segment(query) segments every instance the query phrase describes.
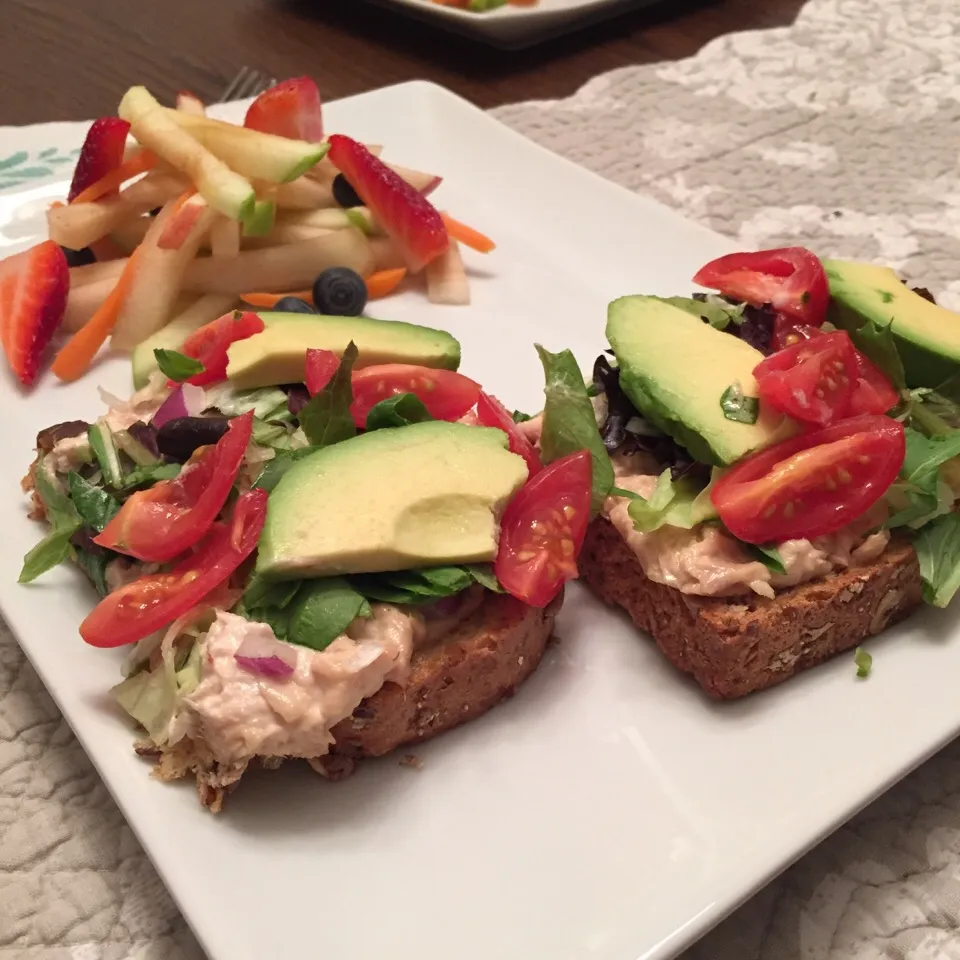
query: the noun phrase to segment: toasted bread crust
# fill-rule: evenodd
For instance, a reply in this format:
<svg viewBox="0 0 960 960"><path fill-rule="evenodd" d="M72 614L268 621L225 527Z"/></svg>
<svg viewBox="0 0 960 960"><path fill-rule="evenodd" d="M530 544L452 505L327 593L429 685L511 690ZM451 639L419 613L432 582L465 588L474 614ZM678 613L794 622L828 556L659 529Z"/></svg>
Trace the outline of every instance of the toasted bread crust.
<svg viewBox="0 0 960 960"><path fill-rule="evenodd" d="M774 600L758 597L709 598L690 595L647 579L635 555L608 521L597 518L589 528L580 561L581 578L603 602L622 607L640 629L650 634L670 661L679 669L691 675L709 695L719 699L734 699L781 682L852 647L908 615L922 603L921 579L916 556L910 544L895 539L877 562L841 571L828 579L808 583L781 592Z"/></svg>
<svg viewBox="0 0 960 960"><path fill-rule="evenodd" d="M562 595L544 610L529 607L507 595L488 594L472 616L460 623L442 642L419 650L413 656L409 678L405 684L386 683L376 694L361 703L353 715L332 728L335 743L328 755L308 761L316 770L332 780L349 776L359 758L381 756L401 746L420 742L482 715L514 691L537 668L552 632ZM221 809L225 794L237 784L247 764L227 768L217 763L203 744L185 738L171 747L158 750L145 741L137 745L138 753L157 758L156 776L164 781L195 775L201 803L216 813ZM262 765L278 766L282 758L262 758Z"/></svg>

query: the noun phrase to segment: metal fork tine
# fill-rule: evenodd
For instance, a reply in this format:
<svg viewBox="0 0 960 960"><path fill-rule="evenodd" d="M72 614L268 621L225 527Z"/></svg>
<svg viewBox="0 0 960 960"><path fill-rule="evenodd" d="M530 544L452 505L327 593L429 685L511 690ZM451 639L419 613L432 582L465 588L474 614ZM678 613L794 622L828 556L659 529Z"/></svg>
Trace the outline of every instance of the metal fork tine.
<svg viewBox="0 0 960 960"><path fill-rule="evenodd" d="M219 101L224 102L256 96L277 83L277 81L247 66L243 66L224 91Z"/></svg>
<svg viewBox="0 0 960 960"><path fill-rule="evenodd" d="M237 92L246 81L247 77L250 72L250 68L244 65L230 82L224 90L218 102L226 102L237 97Z"/></svg>

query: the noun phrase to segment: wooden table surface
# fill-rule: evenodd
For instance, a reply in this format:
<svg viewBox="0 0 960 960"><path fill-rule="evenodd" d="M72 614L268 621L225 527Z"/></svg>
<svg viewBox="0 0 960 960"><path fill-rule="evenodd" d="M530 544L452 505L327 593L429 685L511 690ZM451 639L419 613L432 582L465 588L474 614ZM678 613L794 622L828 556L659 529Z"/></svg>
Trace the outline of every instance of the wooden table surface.
<svg viewBox="0 0 960 960"><path fill-rule="evenodd" d="M522 52L500 51L358 0L0 0L0 125L83 118L113 113L122 94L132 83L144 83L160 98L170 98L178 89L189 88L205 99L216 99L240 66L247 65L278 78L310 73L327 100L410 79L429 79L448 87L484 108L523 99L564 97L593 76L623 65L688 57L715 36L738 30L785 25L793 20L803 0L668 0Z"/></svg>

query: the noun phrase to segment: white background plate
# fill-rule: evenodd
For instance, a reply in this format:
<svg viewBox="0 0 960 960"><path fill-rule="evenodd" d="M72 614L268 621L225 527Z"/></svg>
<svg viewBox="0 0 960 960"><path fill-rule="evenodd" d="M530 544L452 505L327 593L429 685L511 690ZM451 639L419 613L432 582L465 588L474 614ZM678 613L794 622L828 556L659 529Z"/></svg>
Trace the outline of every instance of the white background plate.
<svg viewBox="0 0 960 960"><path fill-rule="evenodd" d="M525 47L633 8L649 5L657 0L542 0L535 6L504 6L485 13L474 13L467 10L439 5L426 0L373 0L384 6L399 6L418 18L433 21L455 31L479 38L496 46L514 49Z"/></svg>
<svg viewBox="0 0 960 960"><path fill-rule="evenodd" d="M868 682L856 682L851 654L740 704L712 705L625 622L573 586L544 666L515 698L486 717L417 750L425 765L415 773L392 758L369 763L347 783L328 784L298 765L245 779L219 819L200 810L193 788L154 783L131 751L132 733L111 706L106 689L118 679L119 655L86 647L75 632L93 597L73 570L57 570L29 589L15 585L21 557L38 537L17 492L38 428L69 418L93 418L101 408L94 386L129 393L127 364L115 360L69 388L46 385L26 398L1 376L0 520L5 540L0 563L0 604L24 648L96 765L213 960L255 960L323 955L335 958L627 960L670 957L833 828L957 733L960 721L956 692L960 650L946 614L924 613L873 644L875 670ZM607 301L629 292L684 293L697 266L730 248L730 242L545 152L440 88L417 82L334 103L328 107L328 128L385 145L387 158L445 175L437 200L447 209L496 238L499 250L489 258L469 257L475 278L471 308L433 308L417 293L384 302L379 315L447 327L463 341L464 370L513 406L537 409L542 379L532 342L573 349L586 369L601 349ZM0 202L0 237L23 232L23 205L57 192L41 188Z"/></svg>

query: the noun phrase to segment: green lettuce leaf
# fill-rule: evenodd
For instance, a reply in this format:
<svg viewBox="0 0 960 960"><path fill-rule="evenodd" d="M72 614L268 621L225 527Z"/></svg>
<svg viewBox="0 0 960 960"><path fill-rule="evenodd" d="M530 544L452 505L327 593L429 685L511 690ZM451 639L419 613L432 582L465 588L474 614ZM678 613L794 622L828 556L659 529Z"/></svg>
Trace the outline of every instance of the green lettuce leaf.
<svg viewBox="0 0 960 960"><path fill-rule="evenodd" d="M325 388L309 400L299 413L299 423L312 447L325 447L355 436L356 430L350 408L353 399L351 381L351 373L358 354L355 344L351 341L341 359L337 370Z"/></svg>
<svg viewBox="0 0 960 960"><path fill-rule="evenodd" d="M627 512L639 532L651 532L663 526L671 526L688 529L717 515L710 497L710 485L702 489L684 478L673 482L670 471L667 467L659 477L655 488L649 500L637 495L632 496Z"/></svg>
<svg viewBox="0 0 960 960"><path fill-rule="evenodd" d="M365 430L369 432L380 429L403 426L426 421L433 419L420 399L413 393L404 393L389 397L379 402L372 407L367 415L365 426Z"/></svg>
<svg viewBox="0 0 960 960"><path fill-rule="evenodd" d="M743 314L746 304L731 304L718 296L709 294L705 301L682 297L674 297L662 298L664 302L705 320L712 326L723 331L731 322L738 324L743 323Z"/></svg>
<svg viewBox="0 0 960 960"><path fill-rule="evenodd" d="M588 395L582 374L572 353L568 349L554 355L538 344L536 348L543 366L545 377L545 401L540 445L543 462L548 463L580 450L589 450L592 458L592 491L591 506L593 515L597 514L614 484L613 467L600 435L593 406Z"/></svg>
<svg viewBox="0 0 960 960"><path fill-rule="evenodd" d="M934 607L946 607L960 587L960 514L951 513L935 519L924 526L913 540L913 545L918 557L923 586L924 599Z"/></svg>
<svg viewBox="0 0 960 960"><path fill-rule="evenodd" d="M17 582L28 583L75 555L70 540L83 526L83 521L72 501L60 488L56 480L50 476L46 468L41 465L35 470L35 490L44 506L51 531L26 556Z"/></svg>

